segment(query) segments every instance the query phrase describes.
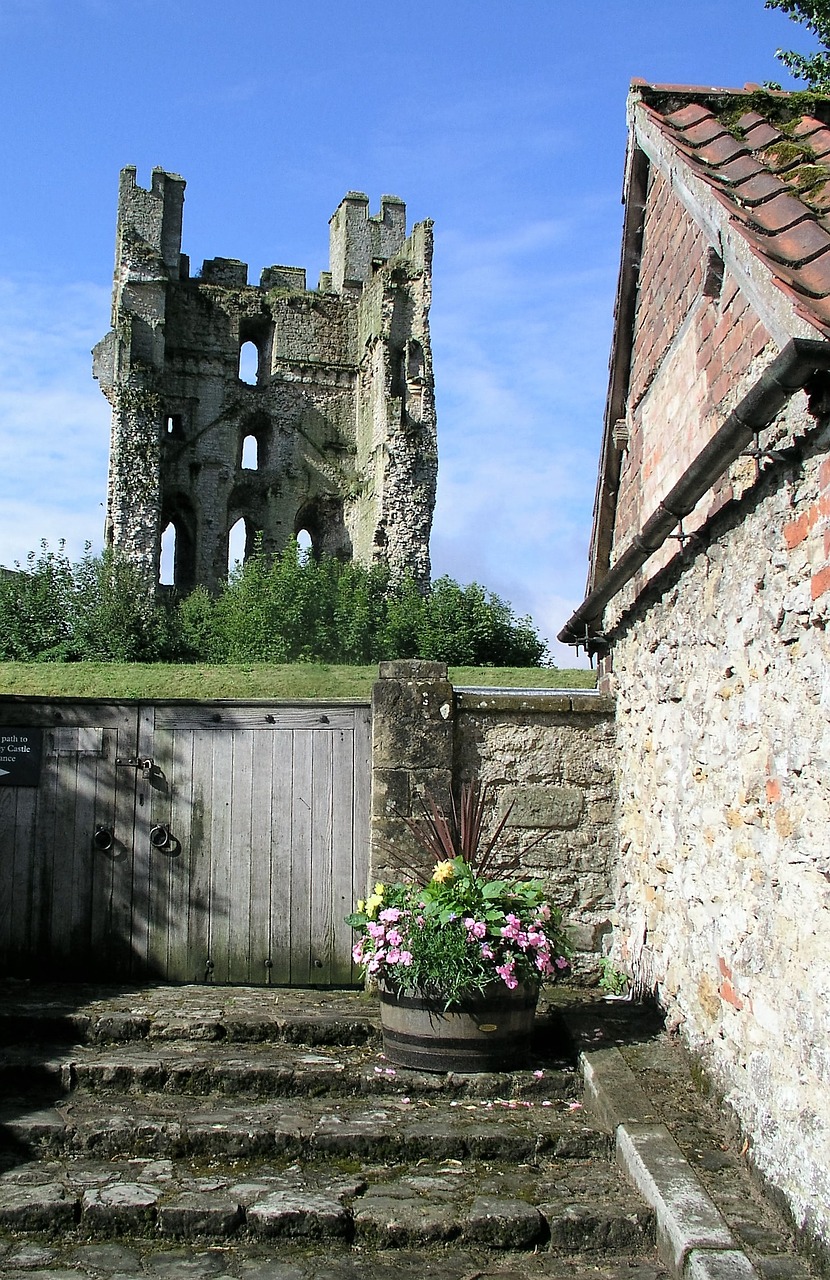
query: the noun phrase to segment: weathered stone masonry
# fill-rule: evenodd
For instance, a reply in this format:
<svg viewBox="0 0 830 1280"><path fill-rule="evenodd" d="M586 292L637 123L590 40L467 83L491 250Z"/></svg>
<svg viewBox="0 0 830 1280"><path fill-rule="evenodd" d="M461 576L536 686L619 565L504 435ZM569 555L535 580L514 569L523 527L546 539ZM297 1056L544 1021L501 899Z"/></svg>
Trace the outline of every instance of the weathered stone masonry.
<svg viewBox="0 0 830 1280"><path fill-rule="evenodd" d="M454 689L441 662L383 662L373 691L372 810L370 882L400 875L390 863L390 849L418 856L400 816L419 812L418 798L428 791L446 808L451 789L473 778L491 786L494 822L513 803L508 825L509 850L527 850L522 860L523 873L543 881L571 924L578 969L594 971L611 926L616 860L613 700L588 690L530 693L499 691L473 692ZM544 832L546 837L533 848L528 847Z"/></svg>
<svg viewBox="0 0 830 1280"><path fill-rule="evenodd" d="M309 534L314 552L388 565L394 577L409 571L422 586L430 580L429 544L437 468L436 422L428 316L431 298L432 223L418 223L407 240L405 205L395 197L382 197L380 215L370 216L367 196L350 191L330 220L330 271L322 274L317 291L308 290L302 268L275 266L264 269L258 286L248 285L246 264L226 257L207 260L195 279L181 250L184 179L156 168L149 191L137 185L134 167L121 173L111 333L94 349L94 373L113 408L105 540L138 564L149 583L158 583L161 535L171 524L175 530L175 585L183 592L200 583L214 591L227 575L229 530L244 519L247 555L260 534L264 552L278 552L303 529ZM258 365L255 386L240 379L240 350L247 341L255 345Z"/></svg>

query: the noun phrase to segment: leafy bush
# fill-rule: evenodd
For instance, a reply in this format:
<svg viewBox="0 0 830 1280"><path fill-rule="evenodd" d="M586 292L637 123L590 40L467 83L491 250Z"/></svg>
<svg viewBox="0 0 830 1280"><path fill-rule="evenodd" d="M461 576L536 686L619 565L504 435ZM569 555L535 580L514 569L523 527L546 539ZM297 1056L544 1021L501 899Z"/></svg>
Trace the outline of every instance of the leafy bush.
<svg viewBox="0 0 830 1280"><path fill-rule="evenodd" d="M0 574L0 658L4 660L33 661L64 658L72 654L72 602L74 583L72 567L61 543L57 551L50 550L46 542L42 542L40 553L30 552L24 567L17 563L14 571Z"/></svg>
<svg viewBox="0 0 830 1280"><path fill-rule="evenodd" d="M109 550L95 557L90 550L73 566L61 545L55 553L45 543L15 572L0 576L0 660L168 661L369 664L385 659L422 657L465 666L529 666L542 664L547 649L529 618L516 618L508 604L476 583L465 587L444 576L424 595L409 576L391 585L388 569L307 556L292 542L279 557L256 554L233 570L225 587L216 598L200 587L182 599L167 591L161 599L152 599L140 574L130 562Z"/></svg>

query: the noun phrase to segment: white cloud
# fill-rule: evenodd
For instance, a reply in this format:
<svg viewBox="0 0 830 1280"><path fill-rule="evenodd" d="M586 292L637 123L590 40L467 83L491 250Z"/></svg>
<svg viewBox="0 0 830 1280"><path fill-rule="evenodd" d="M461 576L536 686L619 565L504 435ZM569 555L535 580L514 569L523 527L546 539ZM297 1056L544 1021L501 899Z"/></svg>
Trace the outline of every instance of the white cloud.
<svg viewBox="0 0 830 1280"><path fill-rule="evenodd" d="M87 539L100 546L103 526L109 423L108 405L91 376L90 348L108 328L108 294L102 289L87 284L54 285L35 280L15 282L4 280L0 282L0 565L20 561L45 538L53 544L64 538L71 556L80 554Z"/></svg>

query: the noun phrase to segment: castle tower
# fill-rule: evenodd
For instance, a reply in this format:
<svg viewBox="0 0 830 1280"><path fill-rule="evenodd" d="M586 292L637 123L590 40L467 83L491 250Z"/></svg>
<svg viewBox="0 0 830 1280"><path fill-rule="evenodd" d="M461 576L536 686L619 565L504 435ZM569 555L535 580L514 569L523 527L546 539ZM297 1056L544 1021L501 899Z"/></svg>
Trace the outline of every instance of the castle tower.
<svg viewBox="0 0 830 1280"><path fill-rule="evenodd" d="M266 267L257 286L247 284L247 265L234 259L210 258L194 279L180 250L184 179L155 169L149 192L136 185L135 168L121 171L111 332L95 347L93 371L113 409L106 529L106 542L127 554L151 583L158 583L162 534L172 526L175 536L174 585L184 593L199 583L215 591L228 574L230 530L242 519L249 553L258 537L265 551L277 552L305 529L315 552L388 565L394 579L409 571L422 587L430 581L429 543L437 468L436 421L428 317L431 298L432 223L422 222L406 237L406 206L395 197L383 196L379 215L371 216L367 196L350 191L330 223L330 271L322 274L318 290L307 290L304 269L281 266ZM256 377L245 382L241 353L247 343L256 356Z"/></svg>

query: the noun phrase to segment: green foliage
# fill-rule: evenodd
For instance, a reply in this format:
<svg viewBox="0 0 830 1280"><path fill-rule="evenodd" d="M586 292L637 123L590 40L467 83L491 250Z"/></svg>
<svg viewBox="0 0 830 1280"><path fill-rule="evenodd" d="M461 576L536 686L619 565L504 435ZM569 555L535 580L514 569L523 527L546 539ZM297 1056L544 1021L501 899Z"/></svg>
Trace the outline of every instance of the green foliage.
<svg viewBox="0 0 830 1280"><path fill-rule="evenodd" d="M73 569L73 599L72 636L75 657L95 661L130 662L140 660L158 660L170 655L173 645L173 622L169 610L149 596L144 581L135 566L109 550L95 557L87 547L84 557Z"/></svg>
<svg viewBox="0 0 830 1280"><path fill-rule="evenodd" d="M628 989L628 979L625 974L616 969L610 957L602 957L599 962L600 972L599 987L610 995L617 996L624 996Z"/></svg>
<svg viewBox="0 0 830 1280"><path fill-rule="evenodd" d="M16 563L16 571L0 575L0 656L1 660L34 661L64 658L71 655L72 628L71 619L74 584L71 565L61 543L57 551L51 551L46 542L42 542L40 553L30 552L24 567Z"/></svg>
<svg viewBox="0 0 830 1280"><path fill-rule="evenodd" d="M375 892L346 919L359 934L352 954L369 975L395 991L414 992L438 999L446 1006L462 1004L465 998L498 982L513 990L522 983L533 987L567 973L569 948L561 912L547 904L542 884L532 881L487 879L460 857L438 863L432 877L424 886L414 882L375 885Z"/></svg>
<svg viewBox="0 0 830 1280"><path fill-rule="evenodd" d="M811 55L803 55L794 51L778 50L777 57L795 78L803 80L813 89L820 93L830 93L830 0L765 0L765 7L769 9L780 9L794 21L803 25L817 37L823 49Z"/></svg>
<svg viewBox="0 0 830 1280"><path fill-rule="evenodd" d="M168 593L160 601L153 598L139 572L128 561L110 551L94 557L88 548L79 563L71 564L62 547L52 552L45 543L16 573L0 574L0 661L79 660L113 662L157 661L282 664L304 662L361 665L398 657L424 657L465 665L531 666L542 663L546 649L529 618L515 618L508 604L475 583L465 588L448 578L439 579L430 593L421 594L410 577L391 586L388 569L302 555L293 541L279 557L254 554L244 566L237 565L217 598L200 587L181 600Z"/></svg>
<svg viewBox="0 0 830 1280"><path fill-rule="evenodd" d="M24 566L16 565L16 572L0 576L0 660L38 661L63 660L121 661L152 660L168 656L173 642L168 611L149 596L135 567L109 551L94 557L88 546L82 559L74 566L65 554L63 542L55 552L43 541L40 553L30 553Z"/></svg>

